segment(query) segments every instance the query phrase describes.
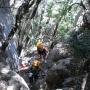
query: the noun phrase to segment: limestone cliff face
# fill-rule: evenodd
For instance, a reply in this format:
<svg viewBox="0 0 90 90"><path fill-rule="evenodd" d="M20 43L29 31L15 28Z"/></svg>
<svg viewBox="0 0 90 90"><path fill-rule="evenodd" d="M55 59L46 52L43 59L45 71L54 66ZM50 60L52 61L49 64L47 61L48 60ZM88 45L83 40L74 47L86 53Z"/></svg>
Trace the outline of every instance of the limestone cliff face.
<svg viewBox="0 0 90 90"><path fill-rule="evenodd" d="M3 39L5 39L9 36L8 35L12 28L12 17L10 8L6 8L11 6L10 5L9 2L11 1L7 2L6 0L1 0L0 3L0 25L3 29L0 30L1 31L3 32ZM4 1L5 1L5 2L4 3Z"/></svg>
<svg viewBox="0 0 90 90"><path fill-rule="evenodd" d="M14 4L14 0L7 0L9 1L5 0L1 0L0 3L0 41L3 46L3 44L6 40L8 42L8 46L6 47L5 51L7 54L7 58L8 58L10 59L6 61L9 63L13 62L12 66L14 67L10 67L13 69L14 68L18 69L18 65L19 63L18 56L16 48L17 49L15 42L16 44L15 40L14 35L10 40L8 36L13 28L15 23L15 16L17 13L17 11L21 4L22 6L22 3L25 3L21 0L20 1L16 0Z"/></svg>
<svg viewBox="0 0 90 90"><path fill-rule="evenodd" d="M14 10L12 13L11 7L12 7L10 3L12 1L13 1L12 4L15 1L13 0L0 0L0 90L19 90L17 89L22 90L29 90L29 89L26 83L23 78L13 71L12 70L18 69L19 60L18 57L16 44L15 39L13 36L10 40L8 36L9 35L13 27L15 22L14 20L15 20L13 16L14 15L16 14L13 14ZM4 42L5 44L7 41L7 46L5 48L4 50L3 44L5 46ZM17 1L19 0L15 0Z"/></svg>
<svg viewBox="0 0 90 90"><path fill-rule="evenodd" d="M23 43L22 45L23 40L22 40L24 36L23 37L22 33L25 34L26 29L25 29L27 25L27 23L30 23L30 20L35 16L38 6L41 1L42 0L0 0L0 56L1 54L0 59L0 90L29 90L29 89L25 81L16 73L13 71L17 71L19 64L19 60L18 55L19 57L19 52L17 51L21 51L22 47ZM18 33L16 37L16 34L19 32L19 28L21 30L20 35L22 36L19 36ZM21 42L19 44L19 41L18 41L17 40L18 36L19 38ZM25 27L24 30L21 29L24 27ZM17 42L18 42L18 44L17 46ZM28 19L29 17L29 21ZM21 24L21 28L20 26ZM25 26L24 25L25 23ZM24 39L25 41L25 38ZM17 48L18 47L18 50Z"/></svg>

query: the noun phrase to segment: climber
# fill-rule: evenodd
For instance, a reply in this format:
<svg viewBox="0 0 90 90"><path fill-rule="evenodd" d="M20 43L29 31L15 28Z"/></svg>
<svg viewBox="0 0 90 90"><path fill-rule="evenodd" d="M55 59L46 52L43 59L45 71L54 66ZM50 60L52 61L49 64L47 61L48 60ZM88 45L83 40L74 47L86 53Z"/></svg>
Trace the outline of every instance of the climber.
<svg viewBox="0 0 90 90"><path fill-rule="evenodd" d="M39 72L41 71L41 66L40 68L41 63L40 60L33 60L32 63L31 67L29 69L29 77L30 83L34 83L32 82L37 80L39 76Z"/></svg>
<svg viewBox="0 0 90 90"><path fill-rule="evenodd" d="M44 60L48 59L47 58L48 53L48 49L46 48L41 40L38 40L36 47L37 45L37 52L41 60L43 59Z"/></svg>

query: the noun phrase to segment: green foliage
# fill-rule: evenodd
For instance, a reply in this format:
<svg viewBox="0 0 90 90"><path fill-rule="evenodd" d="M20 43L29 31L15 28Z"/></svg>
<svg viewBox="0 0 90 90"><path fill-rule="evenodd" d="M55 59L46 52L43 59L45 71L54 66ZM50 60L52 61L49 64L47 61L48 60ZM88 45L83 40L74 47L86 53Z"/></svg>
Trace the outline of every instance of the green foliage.
<svg viewBox="0 0 90 90"><path fill-rule="evenodd" d="M53 3L49 4L48 5L47 12L47 16L50 17L52 17L52 11Z"/></svg>
<svg viewBox="0 0 90 90"><path fill-rule="evenodd" d="M50 41L54 31L54 29L57 23L58 23L58 27L56 32L55 37L53 37L56 41L56 42L60 42L56 40L60 40L60 39L64 38L65 34L73 27L74 23L75 15L73 14L76 14L78 10L76 9L78 9L77 5L72 5L73 1L74 0L62 0L60 1L56 0L52 0L52 2L48 3L45 4L44 2L42 3L41 4L42 7L40 8L39 9L37 12L36 17L33 18L33 20L31 20L31 27L28 26L27 29L31 30L25 34L29 36L27 37L30 37L30 43L31 45L35 44L35 43L40 36L41 34L43 37L42 39L49 42ZM38 11L42 12L42 8L43 9L43 13L38 13L40 12ZM43 6L44 5L46 6Z"/></svg>

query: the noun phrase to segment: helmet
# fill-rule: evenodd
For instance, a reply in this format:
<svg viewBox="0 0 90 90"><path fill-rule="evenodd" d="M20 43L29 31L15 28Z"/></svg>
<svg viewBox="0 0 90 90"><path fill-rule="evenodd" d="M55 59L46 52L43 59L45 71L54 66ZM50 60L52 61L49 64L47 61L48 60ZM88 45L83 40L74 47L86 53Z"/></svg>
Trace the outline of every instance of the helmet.
<svg viewBox="0 0 90 90"><path fill-rule="evenodd" d="M35 67L39 67L41 62L38 60L34 60L32 63L32 67L35 68Z"/></svg>
<svg viewBox="0 0 90 90"><path fill-rule="evenodd" d="M37 42L37 46L36 44L37 48L42 48L43 46L43 44L41 40L38 40Z"/></svg>

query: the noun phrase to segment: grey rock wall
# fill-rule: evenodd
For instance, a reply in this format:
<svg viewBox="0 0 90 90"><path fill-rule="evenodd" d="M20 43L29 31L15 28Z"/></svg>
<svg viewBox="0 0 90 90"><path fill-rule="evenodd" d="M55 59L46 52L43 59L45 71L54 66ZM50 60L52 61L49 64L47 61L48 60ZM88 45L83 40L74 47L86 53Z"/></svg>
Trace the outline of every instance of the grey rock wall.
<svg viewBox="0 0 90 90"><path fill-rule="evenodd" d="M17 12L15 11L12 12L11 8L10 1L15 1L13 0L0 0L0 90L29 90L28 86L22 77L18 75L15 71L15 69L18 69L19 61L17 52L17 48L16 43L14 39L14 37L13 37L10 39L8 39L8 36L13 27L14 22L15 24L14 20L15 20L13 16L14 15L16 15L12 13L14 12ZM8 46L6 47L5 51L1 51L3 50L1 49L4 42L8 41L6 42L8 42ZM14 0L17 1L19 0ZM18 4L17 2L16 4Z"/></svg>

